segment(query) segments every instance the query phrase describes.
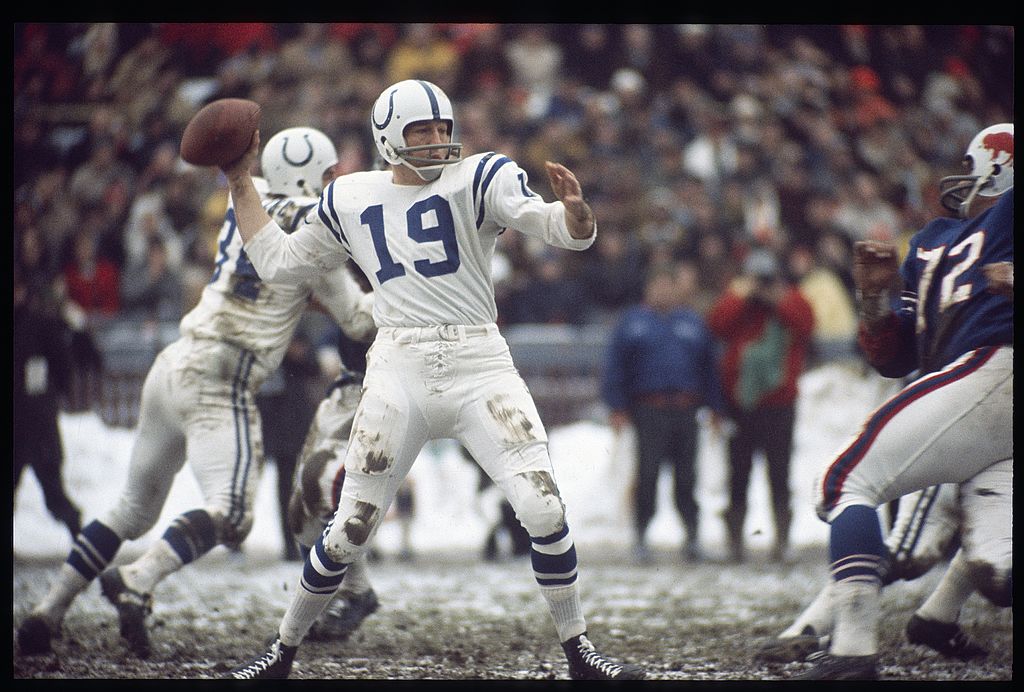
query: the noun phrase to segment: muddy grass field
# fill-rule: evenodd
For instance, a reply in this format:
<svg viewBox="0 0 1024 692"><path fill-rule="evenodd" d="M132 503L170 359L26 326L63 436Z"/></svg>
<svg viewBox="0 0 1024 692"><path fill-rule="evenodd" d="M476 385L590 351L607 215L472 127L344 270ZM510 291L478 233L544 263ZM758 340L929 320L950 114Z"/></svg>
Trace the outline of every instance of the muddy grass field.
<svg viewBox="0 0 1024 692"><path fill-rule="evenodd" d="M385 558L370 565L382 606L346 644L306 642L298 653L292 677L302 679L440 680L568 680L567 670L545 607L534 583L528 558L486 564L473 555L417 556L411 563ZM779 633L816 594L824 575L824 549L806 549L787 567L760 561L756 554L745 565L683 564L665 550L651 567L632 567L624 550L581 546L579 550L584 602L591 638L607 656L645 666L652 680L781 680L804 669L807 664L759 665L751 660L756 642ZM14 658L14 678L117 679L224 678L232 667L257 652L278 623L299 575L299 563L279 561L274 555L214 553L165 580L156 590L154 612L150 619L154 656L142 662L122 650L115 613L94 584L72 605L54 655ZM935 571L916 581L892 585L884 592L881 671L886 679L924 681L1010 681L1013 677L1013 621L1011 609L995 609L974 594L962 613L962 624L992 652L981 664L949 661L903 640L904 622L938 580ZM15 626L42 594L57 566L56 562L14 562L13 610Z"/></svg>

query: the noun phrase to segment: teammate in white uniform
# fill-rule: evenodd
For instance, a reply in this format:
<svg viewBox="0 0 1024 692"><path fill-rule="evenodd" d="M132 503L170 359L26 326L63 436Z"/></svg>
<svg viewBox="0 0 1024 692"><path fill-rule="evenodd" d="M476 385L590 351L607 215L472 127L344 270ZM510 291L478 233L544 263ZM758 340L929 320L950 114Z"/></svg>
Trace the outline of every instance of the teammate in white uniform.
<svg viewBox="0 0 1024 692"><path fill-rule="evenodd" d="M179 338L158 354L143 384L138 425L125 487L111 511L82 529L48 594L19 627L18 638L21 654L48 653L71 601L99 575L102 591L118 610L121 636L134 654L146 658L152 651L144 619L152 608L151 592L162 579L219 545L239 546L251 528L254 495L264 462L260 420L253 398L267 376L279 366L300 317L314 295L351 337L368 341L373 335L372 294L364 294L345 266L290 285L272 285L262 282L245 254L230 203L219 239L216 267L196 307L182 318ZM256 204L288 230L297 227L338 163L335 146L326 135L310 128L292 128L269 139L261 161L269 194L256 196ZM124 542L145 535L158 520L175 477L188 461L206 503L175 518L162 536L132 564L106 569Z"/></svg>
<svg viewBox="0 0 1024 692"><path fill-rule="evenodd" d="M310 552L298 587L269 650L232 673L237 678L288 677L298 645L341 583L349 565L365 551L422 446L433 438L456 438L504 492L531 537L533 573L549 606L573 679L639 679L645 674L639 667L608 662L589 642L578 590L576 552L548 453L547 436L529 391L512 362L507 343L499 332L490 268L497 235L511 228L564 249L585 250L596 238L596 220L573 173L559 164L547 163L547 174L558 201L549 204L528 188L526 173L507 157L491 152L461 158L461 146L453 141L454 118L448 97L434 84L411 79L388 86L375 103L370 117L374 141L392 169L343 175L323 190L315 219L288 235L262 209L248 171L256 143L244 159L226 169L247 251L266 281L297 281L354 260L373 285L378 334L369 352L363 395L354 420L345 463L346 476L335 518Z"/></svg>
<svg viewBox="0 0 1024 692"><path fill-rule="evenodd" d="M940 184L942 204L957 217L934 219L912 237L902 266L895 245L874 241L856 242L853 272L859 295L860 344L869 362L883 375L899 379L917 370L918 377L873 412L861 429L826 467L817 486L817 514L829 523L834 624L828 652L818 657L805 679L877 678L880 588L887 558L876 508L899 497L935 484L958 483L964 516L962 545L975 589L998 607L1012 606L1013 384L1013 320L1012 277L1009 292L993 278L999 270L1013 271L1013 124L986 127L972 139L965 156L971 175L946 177Z"/></svg>

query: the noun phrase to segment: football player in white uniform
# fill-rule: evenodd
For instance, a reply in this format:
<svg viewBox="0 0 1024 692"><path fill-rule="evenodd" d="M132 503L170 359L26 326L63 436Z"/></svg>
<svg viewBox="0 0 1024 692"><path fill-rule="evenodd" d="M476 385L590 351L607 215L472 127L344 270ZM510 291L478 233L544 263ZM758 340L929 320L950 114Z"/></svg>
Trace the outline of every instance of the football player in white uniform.
<svg viewBox="0 0 1024 692"><path fill-rule="evenodd" d="M513 364L506 341L499 332L490 266L497 236L509 227L563 249L584 250L595 241L596 220L573 173L562 165L547 163L547 175L558 201L547 203L529 188L525 171L507 157L491 151L461 158L461 145L453 140L454 118L449 99L434 83L408 79L388 87L375 102L370 115L372 136L389 169L344 175L326 187L311 221L288 235L265 213L248 171L259 139L240 161L225 167L246 249L262 277L271 282L296 281L342 265L351 257L371 282L375 294L374 317L379 332L369 352L363 394L355 416L345 462L345 479L336 516L309 553L298 588L269 649L232 673L237 678L288 677L298 645L340 585L350 564L364 553L421 448L432 438L453 438L459 441L505 493L531 538L534 575L547 602L573 679L639 679L645 675L640 667L610 662L589 641L578 590L576 552L549 456L546 432L528 389Z"/></svg>
<svg viewBox="0 0 1024 692"><path fill-rule="evenodd" d="M252 527L252 504L264 461L260 420L253 398L267 376L278 367L303 312L313 296L351 337L368 341L373 336L372 295L363 291L344 265L287 286L264 283L247 257L237 230L236 213L230 201L219 240L215 270L196 307L182 318L179 338L158 354L143 384L139 417L126 485L111 511L83 528L50 590L19 627L18 638L21 654L47 653L74 598L99 575L103 594L118 609L121 637L134 654L146 658L152 650L144 619L152 610L152 590L161 580L219 545L238 546ZM256 204L287 230L297 228L328 180L338 159L335 146L326 135L310 128L291 128L269 139L261 160L267 193L255 196ZM153 545L131 564L107 569L124 541L140 538L156 524L175 477L188 461L206 503L177 517Z"/></svg>

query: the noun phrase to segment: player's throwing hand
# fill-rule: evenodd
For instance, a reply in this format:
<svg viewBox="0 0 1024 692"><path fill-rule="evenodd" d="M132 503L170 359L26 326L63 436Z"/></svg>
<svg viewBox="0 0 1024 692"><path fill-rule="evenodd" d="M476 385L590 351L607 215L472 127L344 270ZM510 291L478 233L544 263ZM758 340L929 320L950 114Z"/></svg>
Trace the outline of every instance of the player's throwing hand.
<svg viewBox="0 0 1024 692"><path fill-rule="evenodd" d="M257 159L260 148L260 133L257 129L253 134L248 150L238 158L219 167L229 180L249 173Z"/></svg>

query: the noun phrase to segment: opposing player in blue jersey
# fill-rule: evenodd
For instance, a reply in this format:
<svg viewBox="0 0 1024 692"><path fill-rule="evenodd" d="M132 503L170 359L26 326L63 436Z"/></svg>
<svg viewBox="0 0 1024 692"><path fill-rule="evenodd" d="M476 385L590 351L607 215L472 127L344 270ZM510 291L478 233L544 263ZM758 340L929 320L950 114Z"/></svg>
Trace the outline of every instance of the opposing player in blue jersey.
<svg viewBox="0 0 1024 692"><path fill-rule="evenodd" d="M287 234L265 213L248 172L259 140L241 160L225 167L246 250L262 278L272 283L297 281L354 260L372 284L377 335L369 352L362 394L354 419L344 464L345 479L335 517L310 551L299 584L269 649L232 673L237 678L288 677L299 644L340 585L350 564L365 552L422 447L431 439L456 438L505 494L531 539L534 576L546 601L573 679L640 679L644 670L605 659L589 641L578 588L576 550L548 452L547 436L530 393L512 361L508 345L496 326L497 313L490 268L497 237L509 227L559 248L581 251L593 245L597 221L574 174L562 165L547 163L547 179L558 201L546 202L529 188L526 172L507 157L490 151L462 158L460 145L453 138L455 122L450 100L434 83L408 79L384 89L372 108L369 122L375 145L391 168L343 175L325 188L316 211L293 234Z"/></svg>
<svg viewBox="0 0 1024 692"><path fill-rule="evenodd" d="M859 299L860 326L859 341L870 363L883 375L896 378L918 371L918 377L873 412L861 429L827 466L817 486L817 512L829 524L834 623L830 647L802 677L809 679L877 678L879 595L887 555L876 508L903 495L940 483L959 483L964 517L962 547L975 589L997 606L1010 606L1012 601L1012 456L1013 322L1012 277L1007 285L1013 262L1013 124L998 124L978 132L965 153L970 175L945 177L940 185L942 203L956 217L935 219L913 236L901 268L893 245L867 240L856 244L853 270Z"/></svg>

